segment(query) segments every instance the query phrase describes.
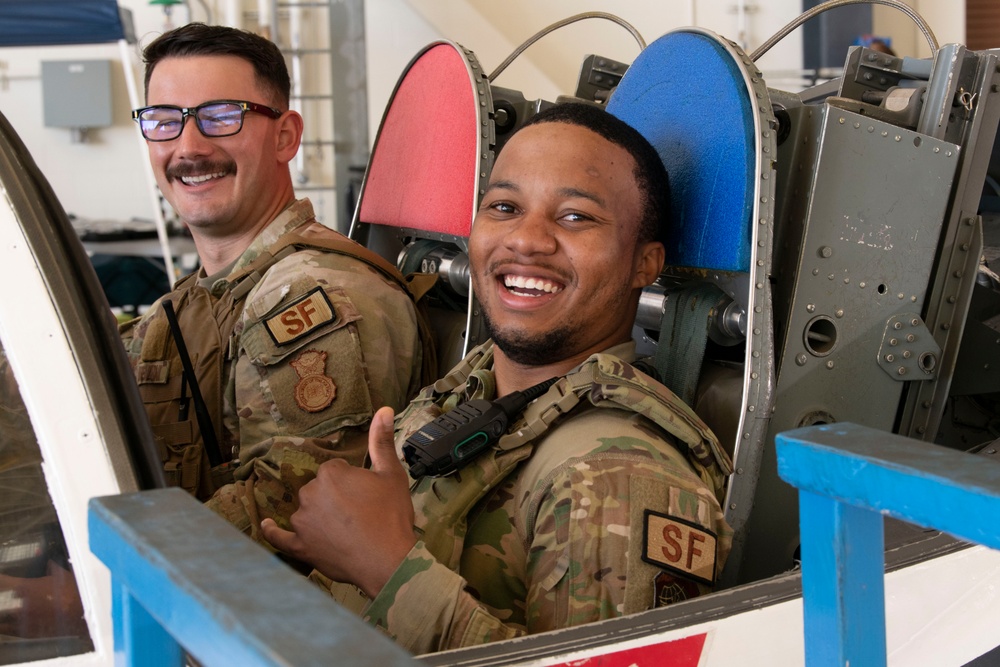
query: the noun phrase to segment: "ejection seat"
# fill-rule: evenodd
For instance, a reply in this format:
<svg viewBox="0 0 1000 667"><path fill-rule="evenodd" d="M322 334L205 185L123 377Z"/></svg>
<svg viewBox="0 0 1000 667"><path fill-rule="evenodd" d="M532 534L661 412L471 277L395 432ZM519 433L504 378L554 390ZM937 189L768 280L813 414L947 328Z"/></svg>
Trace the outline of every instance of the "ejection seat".
<svg viewBox="0 0 1000 667"><path fill-rule="evenodd" d="M776 123L766 86L756 66L736 44L706 30L691 28L670 32L646 47L631 66L608 101L607 110L639 130L655 146L670 175L672 214L665 268L657 284L644 292L637 323L637 339L650 345L656 335L654 361L664 383L690 404L714 430L735 462L725 504L726 518L735 532L733 548L721 585L735 584L741 562L747 521L752 507L772 407L774 380L774 347L771 290L772 235L774 226Z"/></svg>
<svg viewBox="0 0 1000 667"><path fill-rule="evenodd" d="M736 463L726 502L727 518L737 534L731 561L739 565L743 531L752 502L771 403L774 370L769 273L773 222L775 125L766 87L752 62L732 43L708 31L689 29L669 33L646 48L618 82L606 109L640 130L658 150L670 173L674 224L667 253L667 268L656 285L644 291L635 333L640 350L653 356L667 385L694 405L717 432ZM477 206L495 157L510 132L547 103L527 103L514 91L492 87L473 53L451 42L438 42L421 51L404 71L384 115L362 186L350 236L397 263L404 272L438 273L440 281L428 297L442 371L450 367L473 345L485 339L469 280L467 241ZM735 583L735 569L722 584Z"/></svg>
<svg viewBox="0 0 1000 667"><path fill-rule="evenodd" d="M397 84L381 122L363 182L349 236L396 263L405 275L415 272L438 274L440 283L425 297L436 341L441 375L475 345L484 340L471 292L467 241L482 189L486 183L493 164L495 137L491 92L487 79L474 54L454 43L443 41L429 45L410 62Z"/></svg>

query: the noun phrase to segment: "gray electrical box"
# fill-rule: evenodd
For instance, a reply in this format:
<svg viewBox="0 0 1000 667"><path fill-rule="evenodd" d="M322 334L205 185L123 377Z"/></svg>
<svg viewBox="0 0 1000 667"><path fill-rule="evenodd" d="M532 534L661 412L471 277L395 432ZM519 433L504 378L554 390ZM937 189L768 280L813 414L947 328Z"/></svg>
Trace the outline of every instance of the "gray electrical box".
<svg viewBox="0 0 1000 667"><path fill-rule="evenodd" d="M43 112L44 126L81 129L111 126L113 117L111 78L111 60L73 60L69 61L42 61Z"/></svg>

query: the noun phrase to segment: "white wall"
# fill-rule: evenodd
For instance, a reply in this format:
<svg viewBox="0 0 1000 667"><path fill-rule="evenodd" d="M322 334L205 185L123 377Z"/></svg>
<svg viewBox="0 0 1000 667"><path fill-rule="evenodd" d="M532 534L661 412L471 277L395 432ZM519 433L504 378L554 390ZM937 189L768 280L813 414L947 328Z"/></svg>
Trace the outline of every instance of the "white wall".
<svg viewBox="0 0 1000 667"><path fill-rule="evenodd" d="M85 218L124 220L152 215L152 201L145 174L145 147L135 134L117 45L0 49L0 106L50 181L67 211ZM366 22L370 139L374 137L386 103L406 64L425 44L446 37L474 51L485 69L490 72L522 41L551 23L581 11L579 0L465 0L366 0ZM753 49L800 13L800 0L756 0L746 3L751 9L742 25L735 10L738 1L694 0L655 2L648 0L590 0L585 9L616 14L632 24L649 43L669 30L695 23ZM595 53L630 62L639 49L625 29L604 20L587 20L559 30L534 45L497 79L497 84L523 91L525 97L551 99L574 90L584 56ZM114 126L93 131L87 143L72 144L68 130L42 126L41 60L112 59ZM875 32L892 35L899 52L923 56L922 38L905 15L889 8L875 7ZM942 43L963 41L964 12L938 0L910 0L928 20ZM786 38L758 63L765 72L798 69L801 62L801 28ZM162 30L165 18L160 8L142 0L118 0L132 11L141 46ZM218 23L235 7L254 13L258 0L205 0ZM206 20L201 2L191 2L193 20ZM174 11L174 24L188 22L188 11L181 8ZM141 67L135 74L141 82Z"/></svg>
<svg viewBox="0 0 1000 667"><path fill-rule="evenodd" d="M68 213L90 219L128 220L134 218L152 219L153 205L145 170L146 150L130 117L131 103L128 96L121 50L117 44L83 46L11 47L0 49L0 109L17 132L53 188ZM112 60L112 93L113 123L111 127L90 130L85 143L72 143L69 129L45 127L43 121L41 61L69 61L81 59ZM120 0L120 5L133 10L137 35L148 35L162 30L164 14L143 0ZM174 20L186 20L186 11L180 10L175 13ZM137 83L141 91L141 69L136 69Z"/></svg>
<svg viewBox="0 0 1000 667"><path fill-rule="evenodd" d="M873 11L873 34L891 37L893 49L898 55L925 58L930 56L930 48L925 37L913 20L897 9L885 6L876 6ZM940 45L951 43L963 43L965 38L965 2L942 2L938 0L909 0L908 4L927 22Z"/></svg>
<svg viewBox="0 0 1000 667"><path fill-rule="evenodd" d="M799 0L738 1L694 0L667 2L650 2L646 0L593 0L583 8L573 0L552 0L536 4L528 0L510 0L502 5L488 0L469 0L471 4L501 27L519 43L538 30L560 19L579 13L584 9L614 14L631 24L650 43L668 31L687 26L696 26L713 31L751 50L799 13ZM627 31L606 20L588 19L563 28L545 37L525 53L525 57L534 58L558 85L560 92L571 91L575 86L584 55L595 53L630 63L638 53L637 44ZM770 61L782 63L782 67L796 66L800 59L801 44L797 35L793 34L779 45L760 65L766 67ZM736 12L737 4L744 4L748 10L742 16Z"/></svg>
<svg viewBox="0 0 1000 667"><path fill-rule="evenodd" d="M147 185L142 172L143 151L128 115L129 104L117 45L95 47L8 48L0 50L0 109L17 132L52 185L68 213L90 218L129 219L134 216L149 216L152 210ZM90 130L87 143L72 143L70 129L43 127L42 87L40 75L42 60L71 60L76 59L112 59L112 84L113 124L110 128Z"/></svg>

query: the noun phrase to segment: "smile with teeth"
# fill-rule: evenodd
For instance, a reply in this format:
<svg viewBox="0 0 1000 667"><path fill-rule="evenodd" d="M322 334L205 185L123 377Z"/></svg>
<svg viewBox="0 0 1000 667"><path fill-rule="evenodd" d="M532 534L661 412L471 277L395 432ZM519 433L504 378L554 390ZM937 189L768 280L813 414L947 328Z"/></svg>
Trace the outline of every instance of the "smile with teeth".
<svg viewBox="0 0 1000 667"><path fill-rule="evenodd" d="M538 297L545 293L552 294L557 294L563 290L563 286L559 284L543 278L528 277L508 274L503 276L503 283L511 292L519 296Z"/></svg>
<svg viewBox="0 0 1000 667"><path fill-rule="evenodd" d="M180 177L181 182L187 185L194 185L206 182L213 179L225 177L226 173L224 172L217 172L215 173L198 175L194 176L184 176Z"/></svg>

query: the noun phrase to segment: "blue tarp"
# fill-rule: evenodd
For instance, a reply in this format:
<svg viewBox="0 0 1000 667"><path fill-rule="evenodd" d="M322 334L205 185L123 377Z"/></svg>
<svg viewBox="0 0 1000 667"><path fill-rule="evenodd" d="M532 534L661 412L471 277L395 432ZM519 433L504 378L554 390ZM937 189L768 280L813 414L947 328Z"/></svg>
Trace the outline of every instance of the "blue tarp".
<svg viewBox="0 0 1000 667"><path fill-rule="evenodd" d="M117 0L0 0L0 46L27 46L88 44L114 42L123 38L134 41L130 11L118 7Z"/></svg>

